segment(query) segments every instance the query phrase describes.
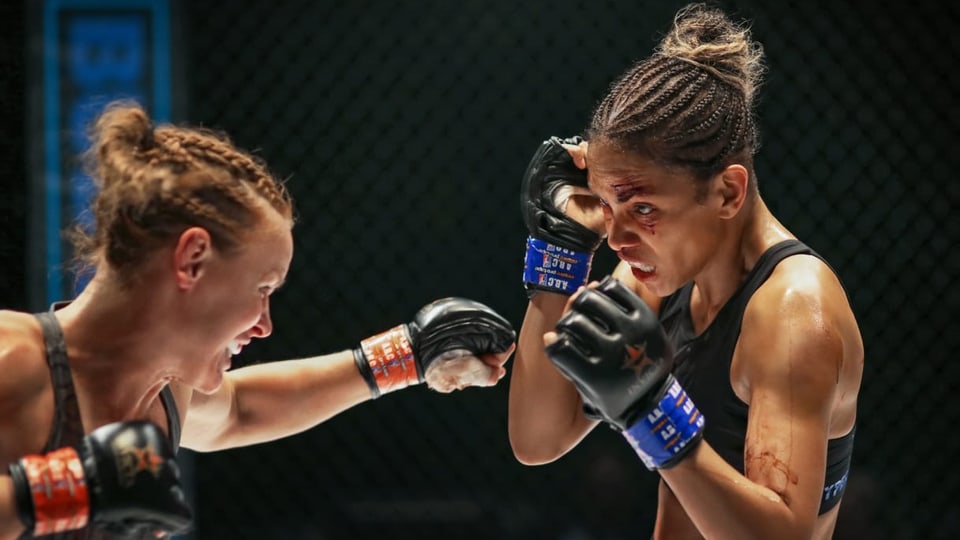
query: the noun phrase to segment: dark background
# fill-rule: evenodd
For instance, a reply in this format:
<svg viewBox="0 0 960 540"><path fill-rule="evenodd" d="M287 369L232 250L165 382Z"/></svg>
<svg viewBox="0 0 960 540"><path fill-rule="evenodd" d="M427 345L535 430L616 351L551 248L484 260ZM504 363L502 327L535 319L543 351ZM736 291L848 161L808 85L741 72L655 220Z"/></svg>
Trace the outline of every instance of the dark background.
<svg viewBox="0 0 960 540"><path fill-rule="evenodd" d="M519 212L519 180L528 159L544 136L577 134L612 80L635 60L649 54L682 2L556 0L552 2L472 1L222 1L180 2L177 21L185 97L180 120L226 130L237 143L266 159L297 199L296 255L287 286L275 296L275 336L244 351L240 364L331 352L353 346L359 339L407 320L425 302L446 295L468 296L494 306L519 327L526 304L520 281L525 232ZM765 45L769 69L758 107L763 144L757 163L761 191L770 208L791 230L830 261L847 287L861 326L867 352L854 461L836 538L960 538L958 407L958 330L947 317L958 309L957 202L959 11L957 3L735 1L718 4L737 16L753 20L754 36ZM204 455L184 454L192 465L198 520L196 538L506 538L599 539L648 538L653 527L656 479L611 430L598 429L570 454L550 465L530 469L513 460L506 434L507 378L497 387L441 396L419 387L363 404L312 430L276 443ZM0 5L0 175L0 306L28 310L25 271L27 236L27 70L25 6L17 2ZM610 253L601 253L594 266L597 277L613 267Z"/></svg>

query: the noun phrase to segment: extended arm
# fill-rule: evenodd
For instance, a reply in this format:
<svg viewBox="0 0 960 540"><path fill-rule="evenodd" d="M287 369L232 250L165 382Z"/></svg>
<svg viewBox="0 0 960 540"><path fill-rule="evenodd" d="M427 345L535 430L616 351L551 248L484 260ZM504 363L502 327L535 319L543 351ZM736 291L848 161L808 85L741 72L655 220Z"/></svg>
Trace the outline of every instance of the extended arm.
<svg viewBox="0 0 960 540"><path fill-rule="evenodd" d="M505 374L503 365L513 350L515 334L508 322L487 306L463 298L448 298L429 304L418 312L413 321L364 340L356 349L324 356L250 366L230 372L217 392L207 395L194 392L177 400L189 403L182 435L182 445L196 450L209 451L269 441L306 430L359 403L413 384L428 382L433 389L448 391L466 386L491 386Z"/></svg>

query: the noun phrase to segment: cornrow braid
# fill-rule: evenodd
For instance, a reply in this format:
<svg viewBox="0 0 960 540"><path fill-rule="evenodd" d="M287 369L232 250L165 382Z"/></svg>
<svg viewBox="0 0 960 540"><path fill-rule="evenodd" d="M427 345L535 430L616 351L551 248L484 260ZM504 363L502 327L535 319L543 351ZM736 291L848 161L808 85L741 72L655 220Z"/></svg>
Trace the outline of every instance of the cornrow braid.
<svg viewBox="0 0 960 540"><path fill-rule="evenodd" d="M610 117L611 131L616 132L618 126L629 125L631 119L642 115L649 109L648 102L658 97L657 92L651 92L645 99L640 99L629 89L641 87L659 90L666 84L682 69L680 66L665 64L662 69L653 69L648 72L639 72L625 78L616 84L606 99L619 104L615 110L609 110Z"/></svg>
<svg viewBox="0 0 960 540"><path fill-rule="evenodd" d="M687 167L699 178L708 178L734 161L742 161L752 168L752 157L758 148L758 137L752 111L753 98L762 70L762 49L751 41L747 30L731 21L720 11L696 4L680 11L671 30L652 56L636 64L620 77L595 111L587 135L589 139L603 139L642 152L663 165Z"/></svg>
<svg viewBox="0 0 960 540"><path fill-rule="evenodd" d="M73 238L81 263L97 265L103 259L124 279L133 278L135 267L156 249L168 243L189 227L202 227L210 233L214 248L229 254L241 245L243 237L262 217L268 206L292 223L292 201L285 187L272 176L260 161L235 147L226 136L212 131L167 125L154 127L143 109L136 104L116 103L107 107L95 123L92 134L93 143L88 156L92 176L99 190L92 206L95 224L94 231L74 230Z"/></svg>
<svg viewBox="0 0 960 540"><path fill-rule="evenodd" d="M275 181L272 176L268 174L263 164L248 154L238 152L230 146L227 142L215 139L204 138L195 133L184 133L184 137L189 143L189 147L195 149L198 156L212 163L218 163L229 167L248 181L256 192L275 208L286 216L291 217L287 214L292 204L291 197L283 185Z"/></svg>
<svg viewBox="0 0 960 540"><path fill-rule="evenodd" d="M674 118L678 111L687 107L702 87L707 78L705 74L694 71L688 71L685 73L679 74L671 84L657 95L655 99L651 101L647 109L649 115L647 120L639 123L635 129L639 131L646 131L661 125Z"/></svg>

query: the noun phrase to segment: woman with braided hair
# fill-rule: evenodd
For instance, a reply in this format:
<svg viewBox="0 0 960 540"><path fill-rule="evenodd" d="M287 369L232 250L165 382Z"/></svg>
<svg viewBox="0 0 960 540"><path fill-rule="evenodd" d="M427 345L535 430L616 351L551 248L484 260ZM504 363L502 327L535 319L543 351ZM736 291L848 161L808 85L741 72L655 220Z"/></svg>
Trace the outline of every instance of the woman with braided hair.
<svg viewBox="0 0 960 540"><path fill-rule="evenodd" d="M0 311L0 463L10 473L0 475L0 539L47 536L54 538L153 538L187 529L192 515L184 500L174 456L178 446L207 451L264 442L303 431L348 408L391 391L424 382L437 391L497 384L515 337L510 324L490 308L465 298L446 298L428 304L408 322L361 341L355 349L317 357L259 364L229 371L231 358L252 340L271 335L270 296L285 280L293 253L291 196L260 162L217 133L169 125L155 127L140 106L121 103L110 106L94 123L91 169L99 190L92 207L95 230L77 235L79 248L96 272L78 297L41 314Z"/></svg>
<svg viewBox="0 0 960 540"><path fill-rule="evenodd" d="M762 199L752 158L760 146L752 109L762 73L762 50L745 28L717 9L693 4L680 11L655 53L624 72L596 109L584 140L551 138L534 155L524 177L522 203L529 234L524 280L531 301L520 334L510 387L509 436L517 459L526 464L549 463L574 448L601 420L623 433L647 467L660 473L655 539L827 539L832 535L850 464L864 355L859 329L844 289L831 267L776 219ZM593 254L604 238L622 262L600 283L587 283Z"/></svg>

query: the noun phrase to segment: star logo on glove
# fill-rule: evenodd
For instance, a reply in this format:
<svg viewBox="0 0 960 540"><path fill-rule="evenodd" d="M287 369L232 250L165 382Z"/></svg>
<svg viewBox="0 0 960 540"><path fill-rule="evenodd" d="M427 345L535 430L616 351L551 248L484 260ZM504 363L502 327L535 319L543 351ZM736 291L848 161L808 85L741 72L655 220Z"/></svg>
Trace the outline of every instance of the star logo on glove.
<svg viewBox="0 0 960 540"><path fill-rule="evenodd" d="M128 447L117 453L117 464L119 475L120 484L126 487L134 485L136 475L143 471L148 472L158 479L160 475L160 469L165 459L155 453L152 448L148 447L141 448L137 447Z"/></svg>
<svg viewBox="0 0 960 540"><path fill-rule="evenodd" d="M161 466L164 460L149 448L137 449L133 452L136 458L136 471L148 471L158 478Z"/></svg>
<svg viewBox="0 0 960 540"><path fill-rule="evenodd" d="M625 357L623 368L638 371L640 367L645 361L647 362L651 361L647 358L645 349L646 343L642 343L638 346L629 344L625 345L626 359Z"/></svg>

